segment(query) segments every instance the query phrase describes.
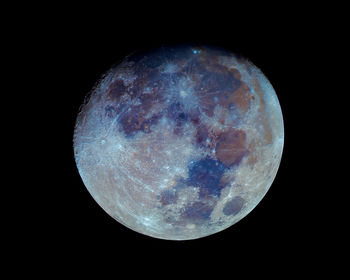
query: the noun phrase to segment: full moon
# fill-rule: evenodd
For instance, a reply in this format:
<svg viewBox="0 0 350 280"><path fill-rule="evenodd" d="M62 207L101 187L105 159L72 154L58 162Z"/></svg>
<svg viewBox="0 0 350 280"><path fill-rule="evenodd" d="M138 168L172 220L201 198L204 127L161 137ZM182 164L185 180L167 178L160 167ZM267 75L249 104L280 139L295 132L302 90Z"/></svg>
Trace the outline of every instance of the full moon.
<svg viewBox="0 0 350 280"><path fill-rule="evenodd" d="M171 240L184 240L201 238L221 231L236 223L248 214L262 199L270 187L276 175L281 159L284 140L284 131L282 113L276 93L267 78L252 62L227 50L210 46L198 46L187 45L161 48L130 55L106 73L87 97L77 117L73 140L76 165L87 189L97 203L111 216L120 223L137 232L156 238Z"/></svg>

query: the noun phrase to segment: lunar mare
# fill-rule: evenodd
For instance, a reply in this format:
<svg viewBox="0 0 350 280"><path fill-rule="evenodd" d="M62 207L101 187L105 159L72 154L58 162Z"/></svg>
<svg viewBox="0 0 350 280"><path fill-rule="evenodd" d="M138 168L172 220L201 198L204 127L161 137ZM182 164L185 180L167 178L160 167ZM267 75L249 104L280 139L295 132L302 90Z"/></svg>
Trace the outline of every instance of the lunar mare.
<svg viewBox="0 0 350 280"><path fill-rule="evenodd" d="M234 224L247 215L260 201L269 189L276 175L282 155L284 136L282 112L275 91L263 73L249 61L222 49L204 46L179 46L158 49L141 54L133 54L107 72L85 101L77 118L74 136L74 151L77 168L86 187L98 204L116 220L134 231L157 238L175 240L195 239L216 233Z"/></svg>

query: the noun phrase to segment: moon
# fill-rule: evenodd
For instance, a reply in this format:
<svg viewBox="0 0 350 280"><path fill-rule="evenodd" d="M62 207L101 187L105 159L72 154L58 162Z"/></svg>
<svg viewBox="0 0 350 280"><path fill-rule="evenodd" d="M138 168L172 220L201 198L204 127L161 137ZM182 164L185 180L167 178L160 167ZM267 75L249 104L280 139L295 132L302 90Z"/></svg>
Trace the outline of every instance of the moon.
<svg viewBox="0 0 350 280"><path fill-rule="evenodd" d="M118 222L135 231L156 238L171 240L186 240L199 238L217 233L235 224L253 210L269 189L276 175L282 155L284 139L284 130L282 113L276 93L265 75L249 60L224 49L211 46L198 45L164 47L130 55L107 72L87 97L77 117L73 140L75 161L81 177L87 189L97 203Z"/></svg>

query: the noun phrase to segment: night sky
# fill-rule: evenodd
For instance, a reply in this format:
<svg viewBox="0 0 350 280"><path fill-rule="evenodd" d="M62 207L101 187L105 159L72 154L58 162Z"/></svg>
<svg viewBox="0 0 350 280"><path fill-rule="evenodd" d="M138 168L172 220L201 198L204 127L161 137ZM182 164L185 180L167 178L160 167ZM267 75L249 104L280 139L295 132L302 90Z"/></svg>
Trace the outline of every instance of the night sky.
<svg viewBox="0 0 350 280"><path fill-rule="evenodd" d="M31 54L32 65L42 60L32 92L41 89L40 100L40 113L33 111L38 117L36 123L43 127L39 135L39 146L43 153L40 165L43 169L44 178L39 188L31 183L34 188L40 190L40 200L32 204L34 221L28 222L20 232L30 232L20 239L29 248L25 254L29 260L32 252L39 252L41 261L52 265L52 271L65 271L65 261L75 268L75 260L87 260L86 264L97 258L117 275L125 264L134 264L134 271L143 263L147 269L156 274L166 267L168 272L163 277L185 270L206 272L226 270L227 276L234 279L234 270L244 265L246 276L260 263L266 264L257 271L268 271L269 267L278 264L284 268L285 274L299 275L300 267L309 267L308 260L323 251L316 237L323 232L314 230L321 214L328 212L312 206L320 201L314 195L321 191L320 172L312 168L319 154L321 144L315 141L315 133L329 134L328 123L318 121L323 116L315 112L316 108L315 101L321 98L310 79L315 65L318 42L327 41L321 36L325 31L324 26L314 25L310 19L311 9L304 13L302 9L282 7L280 11L268 14L258 9L254 15L247 9L213 6L217 9L208 8L207 12L176 7L181 11L166 8L162 13L120 8L113 16L94 8L88 13L81 8L50 9L54 14L45 13L36 19L21 38L22 46L25 41ZM272 186L264 198L250 214L228 229L207 237L189 241L169 241L152 238L135 232L120 224L102 210L87 191L80 177L74 161L72 138L76 116L86 95L106 71L132 52L177 43L194 43L218 46L248 58L264 73L274 87L280 103L284 119L285 136L284 149L279 170ZM26 124L23 136L32 137L31 125ZM21 125L27 120L22 115ZM226 210L235 211L235 206ZM327 200L322 200L327 207Z"/></svg>

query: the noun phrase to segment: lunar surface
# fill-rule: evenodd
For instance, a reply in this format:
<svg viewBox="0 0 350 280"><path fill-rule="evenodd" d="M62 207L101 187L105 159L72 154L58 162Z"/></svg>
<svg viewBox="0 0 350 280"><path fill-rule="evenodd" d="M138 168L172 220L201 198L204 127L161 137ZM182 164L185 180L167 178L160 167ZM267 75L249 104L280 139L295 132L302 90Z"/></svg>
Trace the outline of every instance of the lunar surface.
<svg viewBox="0 0 350 280"><path fill-rule="evenodd" d="M270 187L276 175L282 155L284 136L282 112L275 91L263 73L248 60L222 49L205 46L175 46L131 55L107 72L86 99L77 118L74 136L74 149L76 164L84 184L97 203L113 218L130 229L149 236L171 240L195 239L213 234L231 226L244 217L259 203Z"/></svg>

